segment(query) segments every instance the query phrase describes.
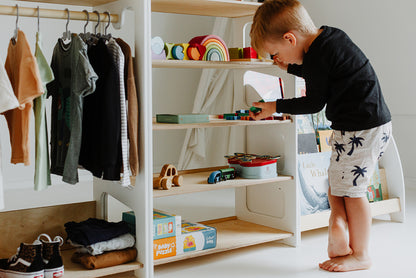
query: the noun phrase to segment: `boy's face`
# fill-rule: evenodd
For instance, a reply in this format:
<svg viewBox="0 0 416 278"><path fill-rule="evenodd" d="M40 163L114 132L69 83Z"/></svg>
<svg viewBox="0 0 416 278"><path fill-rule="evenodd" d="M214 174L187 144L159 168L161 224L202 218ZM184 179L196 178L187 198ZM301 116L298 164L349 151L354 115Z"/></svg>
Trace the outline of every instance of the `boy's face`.
<svg viewBox="0 0 416 278"><path fill-rule="evenodd" d="M291 64L295 63L296 64L302 64L303 58L303 50L298 45L296 36L292 33L288 32L283 35L283 38L279 39L266 39L264 43L264 50L272 56L274 60L278 59L282 62Z"/></svg>

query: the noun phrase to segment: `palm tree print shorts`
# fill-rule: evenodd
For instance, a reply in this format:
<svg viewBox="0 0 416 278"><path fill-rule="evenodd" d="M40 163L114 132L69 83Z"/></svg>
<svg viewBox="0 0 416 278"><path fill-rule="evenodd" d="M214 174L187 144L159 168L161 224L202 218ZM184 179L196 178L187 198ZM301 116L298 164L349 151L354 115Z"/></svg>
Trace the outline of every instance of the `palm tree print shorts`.
<svg viewBox="0 0 416 278"><path fill-rule="evenodd" d="M332 146L332 154L330 160L330 165L328 171L328 177L332 195L342 197L350 197L354 198L365 197L369 183L379 159L381 158L390 140L392 132L392 128L391 121L385 124L371 129L356 131L344 131L334 130L330 142Z"/></svg>

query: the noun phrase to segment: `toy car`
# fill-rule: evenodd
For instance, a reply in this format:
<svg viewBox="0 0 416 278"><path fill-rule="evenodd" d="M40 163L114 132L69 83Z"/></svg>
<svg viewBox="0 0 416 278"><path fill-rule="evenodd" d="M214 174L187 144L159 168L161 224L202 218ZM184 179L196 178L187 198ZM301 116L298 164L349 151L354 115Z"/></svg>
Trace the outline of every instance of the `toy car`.
<svg viewBox="0 0 416 278"><path fill-rule="evenodd" d="M209 184L214 184L221 181L225 181L229 179L233 179L236 177L236 173L234 168L227 168L225 169L221 169L217 171L212 172L208 178L207 180Z"/></svg>
<svg viewBox="0 0 416 278"><path fill-rule="evenodd" d="M153 182L153 188L155 189L159 189L161 188L166 190L171 188L173 186L171 185L177 186L181 186L183 182L183 176L179 175L177 170L176 167L171 164L165 164L162 168L159 177L154 179Z"/></svg>

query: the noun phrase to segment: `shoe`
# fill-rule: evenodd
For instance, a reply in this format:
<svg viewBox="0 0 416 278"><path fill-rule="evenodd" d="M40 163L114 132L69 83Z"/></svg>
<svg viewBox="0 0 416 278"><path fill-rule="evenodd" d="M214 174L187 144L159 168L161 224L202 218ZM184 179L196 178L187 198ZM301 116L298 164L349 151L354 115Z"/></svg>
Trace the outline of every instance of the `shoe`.
<svg viewBox="0 0 416 278"><path fill-rule="evenodd" d="M60 251L60 247L64 243L63 237L57 236L52 240L49 235L45 234L39 235L37 240L42 243L42 253L44 265L44 278L58 278L64 276L64 267L62 257Z"/></svg>
<svg viewBox="0 0 416 278"><path fill-rule="evenodd" d="M19 248L17 249L17 253L9 259L4 259L0 260L0 278L44 278L44 266L42 258L42 244L39 240L35 240L32 244L21 243Z"/></svg>

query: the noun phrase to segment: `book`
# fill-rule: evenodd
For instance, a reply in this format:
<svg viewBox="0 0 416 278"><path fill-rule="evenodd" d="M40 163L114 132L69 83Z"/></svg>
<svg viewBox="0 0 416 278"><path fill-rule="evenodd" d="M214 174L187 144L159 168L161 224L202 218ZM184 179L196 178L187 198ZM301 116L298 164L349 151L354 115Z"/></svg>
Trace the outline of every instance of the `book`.
<svg viewBox="0 0 416 278"><path fill-rule="evenodd" d="M161 123L174 123L178 124L197 123L205 123L209 122L209 115L207 114L203 114L191 113L189 114L157 114L156 117L156 122Z"/></svg>
<svg viewBox="0 0 416 278"><path fill-rule="evenodd" d="M371 202L375 202L383 200L383 192L382 188L380 170L378 166L379 165L377 165L372 176L371 176L369 184L367 188L367 197L370 203Z"/></svg>
<svg viewBox="0 0 416 278"><path fill-rule="evenodd" d="M300 186L300 191L301 215L306 215L311 214L329 209L328 194L329 185L328 178L328 169L332 152L318 152L316 153L303 154L298 156L298 174Z"/></svg>
<svg viewBox="0 0 416 278"><path fill-rule="evenodd" d="M317 144L316 137L315 133L306 133L302 134L298 134L298 153L301 154L315 153L318 152L318 148Z"/></svg>

